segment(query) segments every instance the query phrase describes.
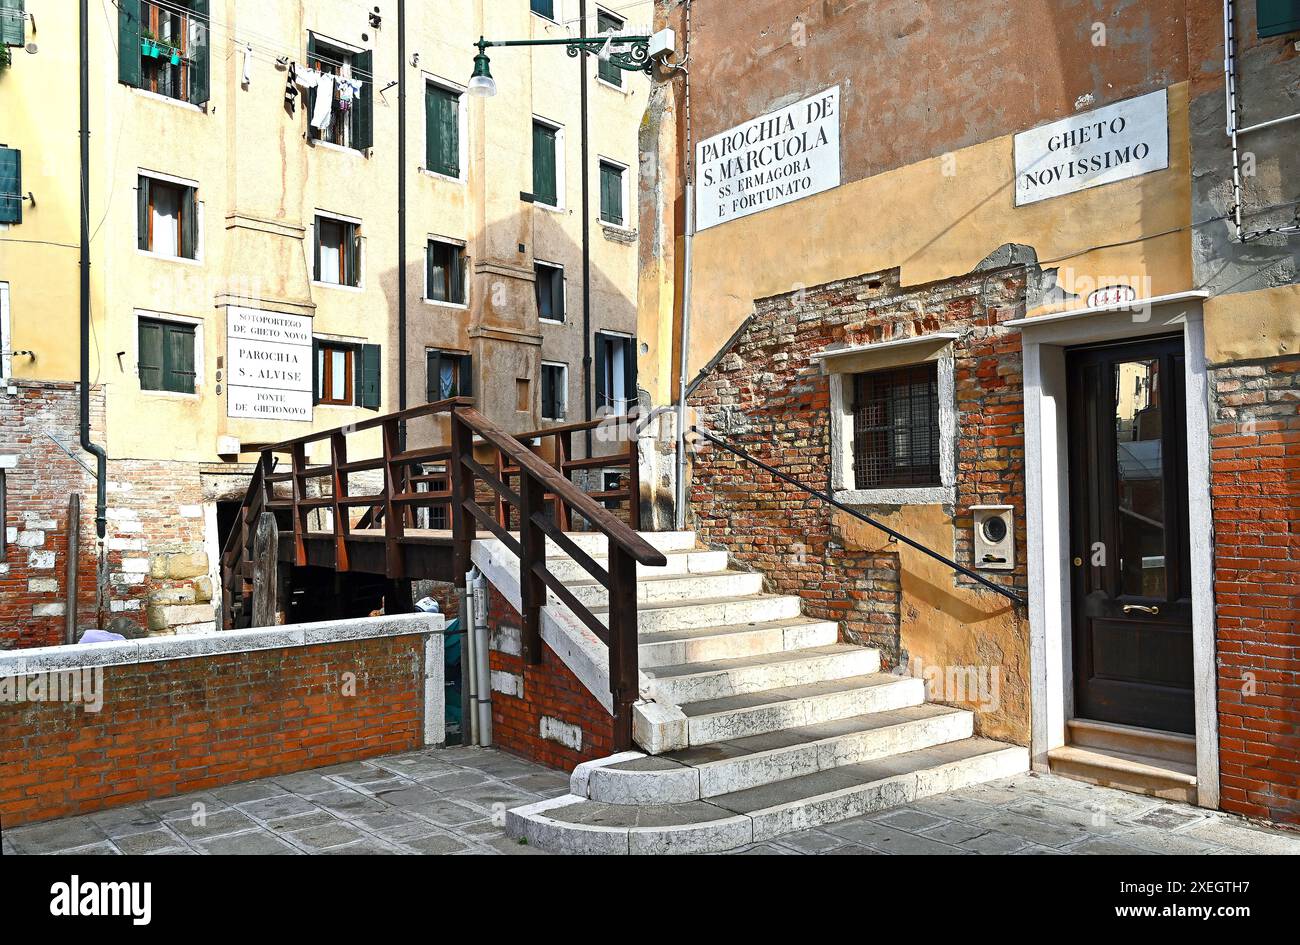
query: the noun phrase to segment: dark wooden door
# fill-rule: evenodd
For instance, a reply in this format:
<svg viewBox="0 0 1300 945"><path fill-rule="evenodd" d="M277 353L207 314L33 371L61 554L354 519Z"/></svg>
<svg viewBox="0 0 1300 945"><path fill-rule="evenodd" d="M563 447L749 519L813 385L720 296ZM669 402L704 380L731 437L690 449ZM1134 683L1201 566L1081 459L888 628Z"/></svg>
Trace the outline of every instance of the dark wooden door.
<svg viewBox="0 0 1300 945"><path fill-rule="evenodd" d="M1076 717L1183 733L1193 733L1192 651L1183 338L1176 337L1068 351L1073 642Z"/></svg>

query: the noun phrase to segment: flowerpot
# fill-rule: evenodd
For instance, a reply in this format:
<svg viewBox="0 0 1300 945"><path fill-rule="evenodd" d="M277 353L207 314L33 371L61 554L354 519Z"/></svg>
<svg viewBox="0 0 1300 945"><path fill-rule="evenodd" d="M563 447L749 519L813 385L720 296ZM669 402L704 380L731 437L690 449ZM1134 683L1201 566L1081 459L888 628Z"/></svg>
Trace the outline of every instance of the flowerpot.
<svg viewBox="0 0 1300 945"><path fill-rule="evenodd" d="M160 53L160 49L157 43L151 43L150 48L150 53L149 53L152 58L158 58Z"/></svg>
<svg viewBox="0 0 1300 945"><path fill-rule="evenodd" d="M142 55L150 55L151 44L147 41L141 41L141 51Z"/></svg>
<svg viewBox="0 0 1300 945"><path fill-rule="evenodd" d="M181 62L181 58L178 52L172 51L170 58L170 64L173 66L178 66Z"/></svg>

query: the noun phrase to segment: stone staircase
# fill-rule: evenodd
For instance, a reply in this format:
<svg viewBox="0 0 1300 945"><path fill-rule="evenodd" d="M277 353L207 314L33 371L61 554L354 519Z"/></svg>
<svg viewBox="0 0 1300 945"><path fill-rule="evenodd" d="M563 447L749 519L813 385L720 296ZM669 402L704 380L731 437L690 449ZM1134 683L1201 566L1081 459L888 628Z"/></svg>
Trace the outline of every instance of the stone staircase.
<svg viewBox="0 0 1300 945"><path fill-rule="evenodd" d="M638 570L641 694L633 731L642 750L581 764L572 774L570 794L508 811L507 832L543 849L577 854L717 852L892 806L947 790L1028 770L1027 749L973 736L973 715L965 710L927 703L923 680L881 672L878 650L838 643L838 624L803 615L800 598L763 592L763 575L731 568L725 552L699 548L692 532L644 533L666 555L667 565ZM598 695L599 653L590 646L594 639L552 595L543 613L543 638ZM508 599L518 600L517 563L498 541L475 542L474 561ZM604 619L607 593L577 565L551 546L547 565L584 604ZM581 547L603 564L604 536L573 534Z"/></svg>

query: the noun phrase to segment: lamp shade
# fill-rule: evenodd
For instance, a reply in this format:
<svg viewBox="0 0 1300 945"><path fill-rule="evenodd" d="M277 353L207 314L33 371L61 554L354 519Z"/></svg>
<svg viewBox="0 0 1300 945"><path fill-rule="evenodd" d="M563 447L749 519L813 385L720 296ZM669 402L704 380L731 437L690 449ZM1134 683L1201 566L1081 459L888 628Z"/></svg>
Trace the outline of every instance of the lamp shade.
<svg viewBox="0 0 1300 945"><path fill-rule="evenodd" d="M491 74L489 57L481 50L474 58L474 66L472 76L467 86L469 94L482 97L491 97L497 95L497 86Z"/></svg>

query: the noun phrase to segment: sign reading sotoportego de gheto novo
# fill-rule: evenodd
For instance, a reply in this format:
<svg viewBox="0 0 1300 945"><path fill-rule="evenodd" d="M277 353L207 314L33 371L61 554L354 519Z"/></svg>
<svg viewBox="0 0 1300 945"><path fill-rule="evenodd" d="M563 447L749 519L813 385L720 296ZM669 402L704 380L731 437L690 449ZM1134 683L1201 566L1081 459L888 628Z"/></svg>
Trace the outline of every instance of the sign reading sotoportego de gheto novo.
<svg viewBox="0 0 1300 945"><path fill-rule="evenodd" d="M1020 206L1167 168L1169 159L1167 91L1161 90L1073 116L1017 134L1014 139L1014 156L1016 173L1015 206Z"/></svg>
<svg viewBox="0 0 1300 945"><path fill-rule="evenodd" d="M737 126L700 142L696 149L696 230L701 230L837 187L840 183L839 87L835 86L783 108Z"/></svg>
<svg viewBox="0 0 1300 945"><path fill-rule="evenodd" d="M310 316L272 312L231 306L227 315L227 412L229 417L276 420L311 421L313 407L312 320Z"/></svg>

